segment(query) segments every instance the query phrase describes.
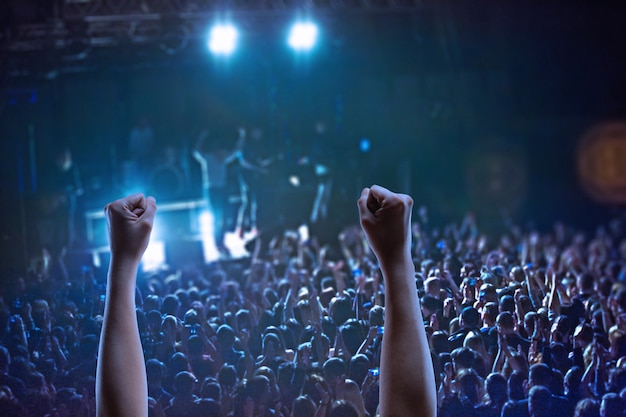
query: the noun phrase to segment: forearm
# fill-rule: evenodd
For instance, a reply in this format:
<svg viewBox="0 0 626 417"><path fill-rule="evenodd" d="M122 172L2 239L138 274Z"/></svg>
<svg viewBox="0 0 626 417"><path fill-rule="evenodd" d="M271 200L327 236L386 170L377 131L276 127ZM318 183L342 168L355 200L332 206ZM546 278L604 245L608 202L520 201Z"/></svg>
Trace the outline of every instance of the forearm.
<svg viewBox="0 0 626 417"><path fill-rule="evenodd" d="M304 246L304 242L300 241L299 240L297 247L297 260L298 266L299 268L303 268L305 267Z"/></svg>
<svg viewBox="0 0 626 417"><path fill-rule="evenodd" d="M526 280L526 284L528 292L528 295L535 310L539 309L541 306L541 300L537 295L534 290L533 285L532 287L530 279L527 275Z"/></svg>
<svg viewBox="0 0 626 417"><path fill-rule="evenodd" d="M560 308L561 306L557 291L556 290L556 286L553 286L550 293L549 298L549 309L555 313L557 315L561 314L560 313Z"/></svg>
<svg viewBox="0 0 626 417"><path fill-rule="evenodd" d="M557 288L557 290L560 302L562 305L566 305L571 304L571 298L567 293L565 289L560 285Z"/></svg>
<svg viewBox="0 0 626 417"><path fill-rule="evenodd" d="M59 368L64 368L67 364L67 358L65 354L61 348L58 342L59 341L54 341L52 347L53 345L52 352L54 357Z"/></svg>
<svg viewBox="0 0 626 417"><path fill-rule="evenodd" d="M329 404L320 403L317 408L316 410L315 417L324 417L326 416Z"/></svg>
<svg viewBox="0 0 626 417"><path fill-rule="evenodd" d="M23 325L19 332L19 339L21 339L20 343L21 345L26 347L30 347L28 343L28 338L26 334L26 329Z"/></svg>
<svg viewBox="0 0 626 417"><path fill-rule="evenodd" d="M198 150L193 150L192 153L192 155L197 162L204 166L206 165L206 161L202 155Z"/></svg>
<svg viewBox="0 0 626 417"><path fill-rule="evenodd" d="M524 322L524 318L523 307L520 300L516 300L515 303L515 318L517 323L519 324L523 324Z"/></svg>
<svg viewBox="0 0 626 417"><path fill-rule="evenodd" d="M255 368L255 360L252 356L247 348L245 349L246 365L245 363L244 379L246 380L250 380L253 376Z"/></svg>
<svg viewBox="0 0 626 417"><path fill-rule="evenodd" d="M604 331L608 334L610 330L610 329L614 324L614 320L613 320L611 315L607 309L603 308L602 309L602 321L604 329Z"/></svg>
<svg viewBox="0 0 626 417"><path fill-rule="evenodd" d="M293 295L294 290L290 289L286 297L286 299L283 305L282 317L282 321L281 324L284 324L288 322L290 318L295 318L293 305L295 304L293 300L294 296Z"/></svg>
<svg viewBox="0 0 626 417"><path fill-rule="evenodd" d="M504 361L504 355L502 351L502 349L498 349L498 351L492 367L492 373L497 373L501 372Z"/></svg>
<svg viewBox="0 0 626 417"><path fill-rule="evenodd" d="M310 303L312 312L312 318L314 322L315 323L321 325L323 317L322 316L322 311L323 307L321 305L319 298L319 296L315 296L310 299Z"/></svg>
<svg viewBox="0 0 626 417"><path fill-rule="evenodd" d="M447 282L454 297L458 298L462 298L462 295L459 287L449 273L447 273L446 278L446 282Z"/></svg>
<svg viewBox="0 0 626 417"><path fill-rule="evenodd" d="M98 417L107 416L147 416L148 412L147 399L147 384L144 360L137 323L135 308L134 292L137 269L137 263L118 263L113 259L110 266L107 289L107 300L105 308L98 358L96 398L97 413Z"/></svg>
<svg viewBox="0 0 626 417"><path fill-rule="evenodd" d="M450 388L445 386L445 382L442 382L437 392L437 405L440 409L442 406L444 401L449 395Z"/></svg>
<svg viewBox="0 0 626 417"><path fill-rule="evenodd" d="M356 260L352 253L344 241L340 239L340 245L341 251L347 263L350 268L351 269L356 266Z"/></svg>
<svg viewBox="0 0 626 417"><path fill-rule="evenodd" d="M436 412L436 395L433 369L425 331L421 315L414 279L414 268L409 251L399 259L390 261L380 260L386 287L385 332L382 345L380 407L382 417L415 415L426 416L434 416Z"/></svg>
<svg viewBox="0 0 626 417"><path fill-rule="evenodd" d="M519 371L521 370L517 360L515 358L511 353L510 349L506 348L507 354L506 352L505 360L503 366L504 367L505 365L510 367L513 371Z"/></svg>
<svg viewBox="0 0 626 417"><path fill-rule="evenodd" d="M593 396L594 394L590 389L590 385L592 381L594 374L594 370L596 366L596 365L595 361L592 361L588 367L586 369L581 381L581 384L586 390L589 395Z"/></svg>
<svg viewBox="0 0 626 417"><path fill-rule="evenodd" d="M335 281L337 288L337 294L341 295L346 288L346 285L344 277L341 271L339 270L334 270L333 273L333 277Z"/></svg>
<svg viewBox="0 0 626 417"><path fill-rule="evenodd" d="M373 340L369 337L367 337L361 344L357 352L357 356L359 354L365 354L367 350L367 349L371 344Z"/></svg>
<svg viewBox="0 0 626 417"><path fill-rule="evenodd" d="M594 374L594 393L598 399L606 393L605 384L606 379L603 370L603 366L596 366Z"/></svg>

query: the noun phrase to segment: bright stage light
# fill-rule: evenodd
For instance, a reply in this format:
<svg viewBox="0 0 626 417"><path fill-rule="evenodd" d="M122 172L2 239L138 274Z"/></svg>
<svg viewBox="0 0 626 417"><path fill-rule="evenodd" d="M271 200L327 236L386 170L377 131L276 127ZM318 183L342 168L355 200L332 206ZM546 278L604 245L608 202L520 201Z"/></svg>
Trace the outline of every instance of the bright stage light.
<svg viewBox="0 0 626 417"><path fill-rule="evenodd" d="M199 217L199 221L203 250L204 262L209 263L219 259L220 255L215 243L214 236L214 217L210 211L206 210L201 213Z"/></svg>
<svg viewBox="0 0 626 417"><path fill-rule="evenodd" d="M289 176L289 182L291 185L295 187L299 187L300 185L300 180L298 176L296 175L293 175Z"/></svg>
<svg viewBox="0 0 626 417"><path fill-rule="evenodd" d="M317 35L318 31L317 26L310 22L299 22L292 26L288 41L289 45L294 49L300 51L310 50L314 45L317 39Z"/></svg>
<svg viewBox="0 0 626 417"><path fill-rule="evenodd" d="M150 240L142 258L141 264L144 271L154 271L159 269L166 265L166 258L164 234L161 223L157 217L154 222L151 234Z"/></svg>
<svg viewBox="0 0 626 417"><path fill-rule="evenodd" d="M215 54L226 55L230 55L235 49L238 35L235 27L229 24L220 24L212 28L209 37L208 46L211 52Z"/></svg>
<svg viewBox="0 0 626 417"><path fill-rule="evenodd" d="M157 240L151 240L148 245L143 256L142 260L142 264L143 270L147 271L151 271L156 270L162 267L166 262L165 249L165 245L163 241Z"/></svg>

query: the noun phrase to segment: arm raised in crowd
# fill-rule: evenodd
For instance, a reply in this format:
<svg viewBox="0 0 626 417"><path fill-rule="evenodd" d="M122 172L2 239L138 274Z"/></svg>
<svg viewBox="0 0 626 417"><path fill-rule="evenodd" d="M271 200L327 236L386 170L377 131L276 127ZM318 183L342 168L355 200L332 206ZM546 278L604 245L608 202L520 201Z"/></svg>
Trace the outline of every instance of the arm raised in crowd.
<svg viewBox="0 0 626 417"><path fill-rule="evenodd" d="M385 282L386 291L385 324L385 334L383 339L380 380L380 417L405 416L414 416L435 417L437 402L433 368L426 335L421 315L418 296L415 285L415 271L411 255L411 212L414 201L407 195L394 193L382 187L376 185L364 189L358 203L362 227L372 249L378 258Z"/></svg>
<svg viewBox="0 0 626 417"><path fill-rule="evenodd" d="M106 302L99 351L96 385L96 404L98 417L111 416L121 417L128 416L148 416L147 385L144 359L139 335L135 309L135 296L136 276L140 260L148 244L156 210L156 204L154 198L136 194L108 204L105 208L108 225L111 253L111 259L108 277Z"/></svg>

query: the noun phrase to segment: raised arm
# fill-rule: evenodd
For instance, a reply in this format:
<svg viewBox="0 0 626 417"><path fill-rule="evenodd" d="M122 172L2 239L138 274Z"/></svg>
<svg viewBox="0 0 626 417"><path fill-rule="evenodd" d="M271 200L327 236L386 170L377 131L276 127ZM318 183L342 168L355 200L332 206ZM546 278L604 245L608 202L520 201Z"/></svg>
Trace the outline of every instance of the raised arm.
<svg viewBox="0 0 626 417"><path fill-rule="evenodd" d="M108 204L105 209L107 219L111 252L111 258L108 277L106 302L99 351L96 382L96 400L97 416L136 417L148 415L147 382L142 349L139 335L134 303L137 270L142 256L148 244L156 209L156 204L154 198L136 194Z"/></svg>
<svg viewBox="0 0 626 417"><path fill-rule="evenodd" d="M415 285L415 271L411 256L411 212L414 201L407 195L394 193L382 187L376 185L364 189L358 203L362 227L372 249L378 258L385 282L386 291L385 322L385 333L383 338L380 379L380 417L424 416L432 417L436 415L437 400L433 368Z"/></svg>
<svg viewBox="0 0 626 417"><path fill-rule="evenodd" d="M196 141L192 150L192 154L195 159L201 164L206 163L206 161L202 154L201 149L202 151L204 141L209 135L209 134L208 130L203 130L199 135L197 140Z"/></svg>

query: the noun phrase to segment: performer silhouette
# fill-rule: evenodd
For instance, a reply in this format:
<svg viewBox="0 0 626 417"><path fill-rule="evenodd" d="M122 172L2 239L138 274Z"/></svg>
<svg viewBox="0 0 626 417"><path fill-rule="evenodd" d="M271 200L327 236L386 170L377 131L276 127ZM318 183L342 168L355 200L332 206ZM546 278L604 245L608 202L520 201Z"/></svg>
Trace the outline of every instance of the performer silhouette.
<svg viewBox="0 0 626 417"><path fill-rule="evenodd" d="M228 162L234 161L234 169L239 189L241 202L238 210L235 233L243 238L246 228L254 235L258 232L257 225L257 212L258 204L257 195L260 176L264 175L268 172L251 154L251 150L247 142L247 133L244 127L239 127L235 149ZM246 212L248 215L246 219Z"/></svg>
<svg viewBox="0 0 626 417"><path fill-rule="evenodd" d="M223 142L215 138L209 141L210 134L208 130L203 130L199 136L192 153L194 157L201 167L203 198L214 219L213 230L213 236L216 248L222 255L227 255L228 251L224 243L226 215L226 210L228 203L227 172L227 165L236 158L236 152L228 150ZM205 141L210 143L205 147Z"/></svg>

